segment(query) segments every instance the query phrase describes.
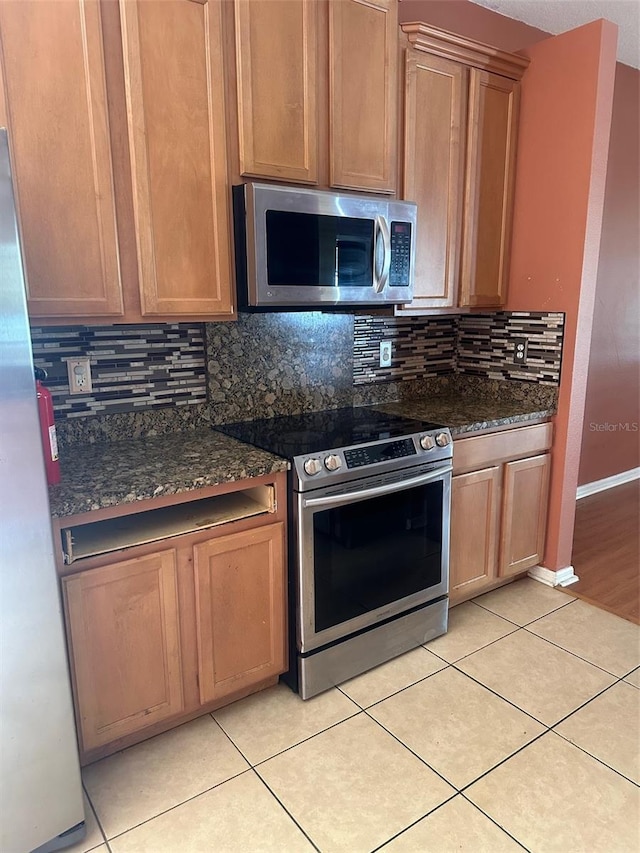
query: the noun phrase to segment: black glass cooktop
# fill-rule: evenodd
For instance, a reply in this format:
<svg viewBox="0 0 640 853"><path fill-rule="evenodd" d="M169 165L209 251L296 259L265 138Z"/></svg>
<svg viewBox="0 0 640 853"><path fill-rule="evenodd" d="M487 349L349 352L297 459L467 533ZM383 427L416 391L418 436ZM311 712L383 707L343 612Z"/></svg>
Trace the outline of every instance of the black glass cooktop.
<svg viewBox="0 0 640 853"><path fill-rule="evenodd" d="M356 407L305 413L299 415L287 416L218 425L215 429L237 439L286 458L391 438L395 438L437 428L441 425L406 418L366 407Z"/></svg>

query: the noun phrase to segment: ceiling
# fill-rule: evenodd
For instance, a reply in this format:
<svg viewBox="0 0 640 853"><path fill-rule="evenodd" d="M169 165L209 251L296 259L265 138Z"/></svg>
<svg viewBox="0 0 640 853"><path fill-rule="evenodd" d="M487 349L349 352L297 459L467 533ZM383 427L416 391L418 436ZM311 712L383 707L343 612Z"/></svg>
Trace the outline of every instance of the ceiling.
<svg viewBox="0 0 640 853"><path fill-rule="evenodd" d="M636 68L640 67L640 4L635 0L473 0L471 1L507 17L518 20L555 35L580 26L596 19L604 18L618 25L618 60Z"/></svg>

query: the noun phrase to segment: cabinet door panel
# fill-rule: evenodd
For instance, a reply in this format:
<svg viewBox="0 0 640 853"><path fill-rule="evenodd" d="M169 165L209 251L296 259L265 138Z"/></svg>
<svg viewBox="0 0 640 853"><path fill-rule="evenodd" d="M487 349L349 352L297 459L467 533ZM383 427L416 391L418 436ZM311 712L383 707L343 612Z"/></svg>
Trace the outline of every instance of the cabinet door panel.
<svg viewBox="0 0 640 853"><path fill-rule="evenodd" d="M489 581L496 577L501 474L501 467L496 466L487 469L453 477L452 482L451 532L450 549L450 587L451 598L454 603L457 595L466 594L476 588L480 589Z"/></svg>
<svg viewBox="0 0 640 853"><path fill-rule="evenodd" d="M200 701L204 704L283 672L286 667L284 598L284 527L281 522L241 533L219 537L194 547L194 564L196 597Z"/></svg>
<svg viewBox="0 0 640 853"><path fill-rule="evenodd" d="M144 315L222 315L231 313L229 211L227 190L220 3L209 0L167 0L163 2L121 0L125 69L135 217L142 309Z"/></svg>
<svg viewBox="0 0 640 853"><path fill-rule="evenodd" d="M465 194L465 229L464 233L461 288L461 306L500 306L505 303L508 278L518 113L520 85L516 81L472 68L470 75L468 143L467 141L467 170Z"/></svg>
<svg viewBox="0 0 640 853"><path fill-rule="evenodd" d="M7 92L7 113L16 190L23 243L29 312L32 317L119 316L123 311L119 265L112 166L110 149L100 8L96 0L75 0L63 3L29 2L0 2L3 74Z"/></svg>
<svg viewBox="0 0 640 853"><path fill-rule="evenodd" d="M235 3L235 10L240 162L240 174L270 177L317 184L317 123L316 81L318 9L316 0L242 0Z"/></svg>
<svg viewBox="0 0 640 853"><path fill-rule="evenodd" d="M408 49L406 61L405 110L405 142L403 176L403 197L418 204L414 301L398 310L450 307L456 305L464 164L464 149L461 143L461 132L465 126L467 69L460 64Z"/></svg>
<svg viewBox="0 0 640 853"><path fill-rule="evenodd" d="M502 528L499 576L509 576L525 570L539 563L543 556L546 528L550 458L548 454L507 463L505 466Z"/></svg>
<svg viewBox="0 0 640 853"><path fill-rule="evenodd" d="M397 0L339 0L329 5L330 106L330 186L386 192L395 192L397 107Z"/></svg>
<svg viewBox="0 0 640 853"><path fill-rule="evenodd" d="M63 580L70 644L83 746L86 751L179 713L183 706L175 550L170 550L69 576Z"/></svg>

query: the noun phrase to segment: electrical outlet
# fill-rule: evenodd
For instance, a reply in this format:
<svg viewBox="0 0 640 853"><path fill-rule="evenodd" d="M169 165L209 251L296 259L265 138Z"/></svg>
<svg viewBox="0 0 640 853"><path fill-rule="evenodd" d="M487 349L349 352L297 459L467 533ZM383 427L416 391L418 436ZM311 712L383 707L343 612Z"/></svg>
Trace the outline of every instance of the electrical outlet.
<svg viewBox="0 0 640 853"><path fill-rule="evenodd" d="M517 337L513 339L514 345L514 349L513 362L516 364L523 365L527 363L528 346L528 342L526 338L522 337Z"/></svg>
<svg viewBox="0 0 640 853"><path fill-rule="evenodd" d="M71 359L67 359L67 364L69 383L69 390L70 394L85 394L91 392L92 388L91 375L90 360L87 356L86 358Z"/></svg>
<svg viewBox="0 0 640 853"><path fill-rule="evenodd" d="M390 367L392 360L392 341L390 340L380 341L379 352L379 367Z"/></svg>

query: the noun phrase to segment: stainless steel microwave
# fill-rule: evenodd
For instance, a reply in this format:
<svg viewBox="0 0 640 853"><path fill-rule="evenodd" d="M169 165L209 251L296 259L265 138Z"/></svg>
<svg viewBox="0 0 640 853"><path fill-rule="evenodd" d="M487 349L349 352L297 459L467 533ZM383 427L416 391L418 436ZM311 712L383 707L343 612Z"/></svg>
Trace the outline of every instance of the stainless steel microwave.
<svg viewBox="0 0 640 853"><path fill-rule="evenodd" d="M406 303L412 300L415 253L416 204L409 202L257 183L248 183L233 187L236 263L239 307L262 308L323 308L348 305L358 306Z"/></svg>

